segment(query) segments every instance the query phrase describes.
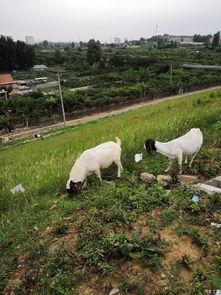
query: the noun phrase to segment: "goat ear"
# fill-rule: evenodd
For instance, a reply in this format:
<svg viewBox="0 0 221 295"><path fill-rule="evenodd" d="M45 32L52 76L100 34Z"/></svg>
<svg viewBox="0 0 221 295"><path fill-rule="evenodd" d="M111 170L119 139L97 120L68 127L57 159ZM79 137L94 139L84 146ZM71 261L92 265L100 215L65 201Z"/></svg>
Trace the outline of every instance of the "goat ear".
<svg viewBox="0 0 221 295"><path fill-rule="evenodd" d="M70 187L72 190L75 186L73 181L71 179L70 183Z"/></svg>
<svg viewBox="0 0 221 295"><path fill-rule="evenodd" d="M145 143L145 146L148 153L150 154L152 150L156 151L155 142L153 139L147 139Z"/></svg>

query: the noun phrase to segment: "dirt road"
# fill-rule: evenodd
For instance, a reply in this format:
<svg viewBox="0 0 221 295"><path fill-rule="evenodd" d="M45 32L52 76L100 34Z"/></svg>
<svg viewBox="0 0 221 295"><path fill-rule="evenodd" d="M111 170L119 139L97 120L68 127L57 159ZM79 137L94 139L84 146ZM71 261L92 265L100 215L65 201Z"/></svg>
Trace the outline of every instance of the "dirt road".
<svg viewBox="0 0 221 295"><path fill-rule="evenodd" d="M73 120L66 121L66 126L70 126L77 125L100 119L109 117L117 115L128 112L129 111L138 109L143 107L148 106L166 101L177 99L192 94L204 92L206 91L220 88L221 86L215 86L217 87L212 87L201 90L196 91L187 93L180 95L166 97L149 101L135 104L129 106L123 107L117 110L107 111L99 113L96 113L92 115L77 119ZM49 131L49 130L64 127L64 123L63 122L61 123L53 124L48 126L40 127L42 128L30 129L24 131L13 133L9 135L9 139L11 140L29 136L29 135L40 134L38 133Z"/></svg>

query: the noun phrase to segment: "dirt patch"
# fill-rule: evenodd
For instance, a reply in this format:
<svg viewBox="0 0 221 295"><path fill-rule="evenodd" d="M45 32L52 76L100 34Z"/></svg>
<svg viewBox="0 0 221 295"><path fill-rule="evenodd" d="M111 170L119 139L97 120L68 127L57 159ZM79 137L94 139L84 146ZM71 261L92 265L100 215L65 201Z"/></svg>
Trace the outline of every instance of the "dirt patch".
<svg viewBox="0 0 221 295"><path fill-rule="evenodd" d="M22 283L22 282L26 273L28 269L27 259L27 255L23 253L19 255L17 263L18 263L18 266L16 270L13 274L11 278L8 282L3 292L3 294L7 295L12 294L11 292L13 288L17 285L23 284Z"/></svg>
<svg viewBox="0 0 221 295"><path fill-rule="evenodd" d="M151 215L153 218L157 218L162 214L163 210L162 208L158 207L154 209L153 209L151 213Z"/></svg>
<svg viewBox="0 0 221 295"><path fill-rule="evenodd" d="M124 275L124 280L131 283L132 282L139 284L139 287L143 289L145 295L152 295L161 290L161 286L159 284L157 277L159 278L160 277L160 273L155 274L148 269L146 268L141 267L140 265L133 262L128 262L122 266L121 271Z"/></svg>
<svg viewBox="0 0 221 295"><path fill-rule="evenodd" d="M211 148L207 149L210 151L221 151L221 147L213 147Z"/></svg>
<svg viewBox="0 0 221 295"><path fill-rule="evenodd" d="M183 282L187 283L192 282L193 276L193 275L192 271L187 270L185 269L181 269L180 273L180 277L181 277Z"/></svg>
<svg viewBox="0 0 221 295"><path fill-rule="evenodd" d="M64 244L66 249L69 251L73 250L75 247L77 243L79 233L82 223L86 220L86 216L81 213L83 212L75 212L75 215L64 218L64 222L69 223L69 225L68 229L64 234L61 238L61 236L56 236L53 241L50 248L52 252L53 251L57 249L62 245ZM73 222L73 218L75 219Z"/></svg>
<svg viewBox="0 0 221 295"><path fill-rule="evenodd" d="M115 287L119 288L117 295L131 294L135 294L133 288L139 288L143 291L145 295L154 295L158 291L163 290L156 278L161 275L158 274L156 275L146 268L142 268L139 264L135 264L134 262L127 262L120 265L120 261L112 266L111 274L106 277L99 275L94 276L83 282L81 282L75 290L79 290L79 294L100 295L109 294L111 290Z"/></svg>
<svg viewBox="0 0 221 295"><path fill-rule="evenodd" d="M162 230L160 233L161 238L170 243L170 247L168 248L170 252L166 253L164 258L163 259L164 263L169 265L175 263L181 259L185 255L189 256L192 260L196 260L200 259L201 256L202 258L202 251L198 247L194 245L189 237L185 236L179 236L173 232L172 228L167 228Z"/></svg>

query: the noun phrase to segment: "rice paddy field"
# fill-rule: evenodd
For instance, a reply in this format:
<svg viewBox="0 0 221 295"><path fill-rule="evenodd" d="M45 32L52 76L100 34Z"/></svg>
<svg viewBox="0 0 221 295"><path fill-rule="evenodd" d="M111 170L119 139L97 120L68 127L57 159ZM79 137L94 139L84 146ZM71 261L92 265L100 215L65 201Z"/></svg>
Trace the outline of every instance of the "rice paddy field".
<svg viewBox="0 0 221 295"><path fill-rule="evenodd" d="M202 181L221 174L221 89L183 97L174 101L164 102L124 114L74 127L66 127L60 134L46 139L9 146L0 144L0 215L0 294L64 294L68 295L105 294L215 294L216 290L221 289L221 228L212 227L210 222L221 223L221 196L196 192L191 186L176 186L177 165L170 172L175 185L170 191L166 190L157 183L148 185L139 179L140 172L163 174L167 164L167 159L158 153L146 154L143 148L145 138L151 138L161 141L168 141L184 134L191 128L200 128L204 136L204 143L191 168L183 167L184 174L198 175ZM121 179L117 179L117 170L114 166L102 171L102 175L111 179L111 182L99 182L95 176L91 176L87 187L80 195L72 197L66 196L65 185L71 168L77 156L86 149L106 141L115 140L116 135L122 140L122 164L124 168ZM19 183L25 188L24 192L13 194L9 191ZM144 152L143 160L138 163L134 162L134 154ZM200 194L200 202L192 203L193 194Z"/></svg>

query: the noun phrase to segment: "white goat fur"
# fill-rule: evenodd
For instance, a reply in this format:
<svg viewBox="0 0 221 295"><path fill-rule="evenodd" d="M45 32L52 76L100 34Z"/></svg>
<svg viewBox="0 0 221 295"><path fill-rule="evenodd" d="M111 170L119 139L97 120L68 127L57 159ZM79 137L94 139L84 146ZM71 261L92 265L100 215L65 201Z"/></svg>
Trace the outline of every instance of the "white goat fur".
<svg viewBox="0 0 221 295"><path fill-rule="evenodd" d="M170 162L168 168L164 171L167 172L171 167L173 159L174 161L177 157L180 168L180 173L182 173L182 164L183 156L186 156L185 164L186 162L187 164L187 157L189 155L193 155L193 156L189 164L189 167L191 167L193 160L200 149L203 142L203 136L201 130L198 128L192 128L189 132L184 135L180 137L165 143L161 142L155 141L155 146L158 152L166 156L170 159Z"/></svg>
<svg viewBox="0 0 221 295"><path fill-rule="evenodd" d="M119 178L123 169L120 159L121 155L121 141L117 136L116 143L112 141L103 143L93 148L87 150L82 153L76 161L71 170L69 178L67 182L66 187L68 190L70 187L70 181L73 181L75 183L79 182L84 183L84 187L86 184L86 178L94 172L101 181L101 173L100 169L108 168L113 163L117 164L118 170L117 175Z"/></svg>

